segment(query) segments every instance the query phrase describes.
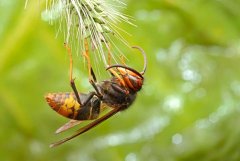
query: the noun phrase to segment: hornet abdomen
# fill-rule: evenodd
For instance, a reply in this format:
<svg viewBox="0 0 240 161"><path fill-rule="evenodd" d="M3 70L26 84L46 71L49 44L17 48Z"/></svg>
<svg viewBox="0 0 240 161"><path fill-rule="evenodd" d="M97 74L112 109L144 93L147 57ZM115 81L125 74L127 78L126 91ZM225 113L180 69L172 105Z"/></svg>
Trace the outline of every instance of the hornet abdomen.
<svg viewBox="0 0 240 161"><path fill-rule="evenodd" d="M80 105L77 101L75 94L72 92L67 92L65 93L48 93L45 97L46 100L50 107L58 113L63 116L71 119L78 120L88 120L95 119L98 117L100 110L100 101L99 103L94 99L83 106ZM83 100L85 100L88 96L87 94L79 93L80 98Z"/></svg>

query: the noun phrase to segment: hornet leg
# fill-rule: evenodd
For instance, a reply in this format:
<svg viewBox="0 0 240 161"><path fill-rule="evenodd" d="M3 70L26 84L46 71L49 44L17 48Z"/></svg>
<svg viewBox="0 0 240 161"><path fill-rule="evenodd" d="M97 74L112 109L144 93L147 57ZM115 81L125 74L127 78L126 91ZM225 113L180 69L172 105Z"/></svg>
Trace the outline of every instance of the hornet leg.
<svg viewBox="0 0 240 161"><path fill-rule="evenodd" d="M85 51L83 55L85 56L87 61L88 67L89 81L90 83L94 88L96 92L96 96L100 98L102 98L102 95L98 89L96 84L97 80L94 72L91 65L89 54L89 49L87 40L85 39L84 43L85 45Z"/></svg>
<svg viewBox="0 0 240 161"><path fill-rule="evenodd" d="M69 76L71 88L72 88L76 97L77 101L81 106L82 104L82 103L80 99L80 97L77 90L74 80L72 77L72 69L73 63L71 50L69 46L65 43L65 47L67 50L69 56L70 62L69 73L71 74Z"/></svg>

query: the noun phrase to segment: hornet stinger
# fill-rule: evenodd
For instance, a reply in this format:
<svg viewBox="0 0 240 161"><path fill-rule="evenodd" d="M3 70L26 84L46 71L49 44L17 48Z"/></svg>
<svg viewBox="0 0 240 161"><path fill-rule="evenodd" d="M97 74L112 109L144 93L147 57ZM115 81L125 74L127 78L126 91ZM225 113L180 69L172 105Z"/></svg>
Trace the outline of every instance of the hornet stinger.
<svg viewBox="0 0 240 161"><path fill-rule="evenodd" d="M119 64L109 65L106 69L112 76L111 78L103 81L97 82L96 77L93 70L91 66L89 55L88 46L87 42L85 42L85 51L83 54L86 58L88 64L89 82L94 87L94 91L87 93L82 93L78 91L75 85L74 79L72 77L72 65L73 63L72 58L71 49L66 45L70 59L70 85L74 92L56 93L49 93L44 97L51 108L61 115L70 119L70 121L58 129L55 133L59 133L68 129L80 123L85 120L94 120L85 126L81 127L76 133L71 136L50 145L50 147L55 147L67 141L72 139L81 134L86 132L112 116L120 111L127 109L134 101L136 97L138 92L141 90L144 80L143 76L146 70L147 64L147 60L145 52L141 48L137 46L131 47L137 49L142 53L144 60L144 64L143 71L139 72L132 68L128 66ZM99 114L107 107L110 107L111 110L99 118Z"/></svg>

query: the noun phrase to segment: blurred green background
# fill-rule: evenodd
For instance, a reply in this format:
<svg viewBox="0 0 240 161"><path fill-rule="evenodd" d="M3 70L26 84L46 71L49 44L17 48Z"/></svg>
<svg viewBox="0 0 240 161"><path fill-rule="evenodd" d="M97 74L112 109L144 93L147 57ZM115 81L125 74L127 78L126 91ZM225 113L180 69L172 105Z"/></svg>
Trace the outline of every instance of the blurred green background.
<svg viewBox="0 0 240 161"><path fill-rule="evenodd" d="M125 38L133 45L137 44L146 50L149 61L145 84L136 101L128 110L117 115L85 134L55 149L51 149L47 146L52 142L72 134L74 129L58 136L54 135L54 131L67 120L51 110L44 100L44 95L49 92L71 91L68 80L68 59L61 36L56 37L56 26L52 26L41 18L41 13L44 9L44 1L29 1L28 7L24 10L24 0L0 0L0 114L0 161L7 161L24 160L45 161L57 160L62 161L111 161L162 161L240 161L240 116L240 70L239 66L240 58L240 0L152 0L144 1L126 0L127 7L123 12L134 17L137 27L122 24L121 27L133 35ZM75 72L78 88L85 92L92 90L88 84L86 70L81 70L75 66ZM125 54L129 59L128 65L140 70L142 65L142 59L136 60L134 54Z"/></svg>

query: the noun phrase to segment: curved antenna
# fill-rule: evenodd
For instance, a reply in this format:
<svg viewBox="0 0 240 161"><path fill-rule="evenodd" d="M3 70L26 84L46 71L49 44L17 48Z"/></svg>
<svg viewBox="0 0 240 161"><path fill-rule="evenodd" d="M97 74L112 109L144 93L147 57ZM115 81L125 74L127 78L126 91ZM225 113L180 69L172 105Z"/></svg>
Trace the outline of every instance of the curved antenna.
<svg viewBox="0 0 240 161"><path fill-rule="evenodd" d="M133 72L142 78L143 78L143 76L146 70L147 66L147 59L146 54L142 48L138 46L132 46L132 48L135 48L139 50L142 54L144 58L144 67L142 72L139 72L132 68L128 66L124 65L117 64L113 65L107 67L106 70L108 70L115 67L119 67L127 69Z"/></svg>
<svg viewBox="0 0 240 161"><path fill-rule="evenodd" d="M147 67L147 59L145 51L140 47L138 46L132 46L132 48L138 49L142 54L144 58L144 67L142 72L141 73L143 76L145 72Z"/></svg>
<svg viewBox="0 0 240 161"><path fill-rule="evenodd" d="M106 68L106 70L108 70L115 67L120 67L128 70L131 71L136 74L140 77L143 78L142 74L137 71L134 69L130 67L124 65L116 64L117 65L112 65Z"/></svg>

